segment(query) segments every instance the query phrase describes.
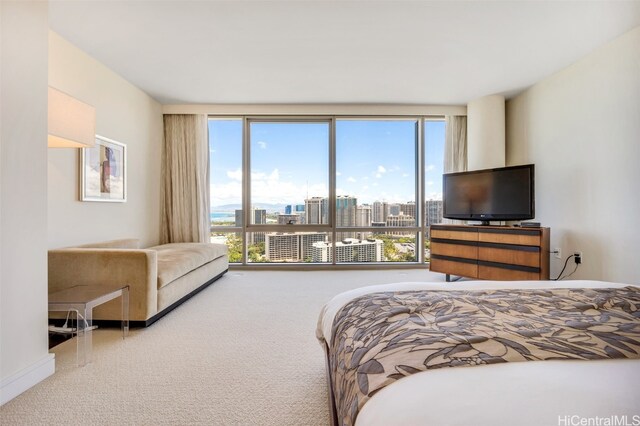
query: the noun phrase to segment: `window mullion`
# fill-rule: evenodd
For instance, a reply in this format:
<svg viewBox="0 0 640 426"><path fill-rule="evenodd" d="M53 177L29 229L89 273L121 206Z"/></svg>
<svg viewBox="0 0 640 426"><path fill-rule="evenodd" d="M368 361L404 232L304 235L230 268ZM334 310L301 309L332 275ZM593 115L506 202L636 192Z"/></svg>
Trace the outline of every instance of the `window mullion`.
<svg viewBox="0 0 640 426"><path fill-rule="evenodd" d="M336 125L335 127L336 120L333 116L330 123L329 157L329 179L330 183L329 190L329 210L330 224L332 228L331 237L332 265L336 265L336 243L337 235L336 226L337 222L336 209Z"/></svg>
<svg viewBox="0 0 640 426"><path fill-rule="evenodd" d="M249 146L250 136L250 129L248 117L243 117L243 145L242 143L243 157L242 184L243 191L242 202L243 215L242 213L242 237L243 265L248 265L248 234L247 230L251 212L250 203L251 198L250 197L250 150Z"/></svg>

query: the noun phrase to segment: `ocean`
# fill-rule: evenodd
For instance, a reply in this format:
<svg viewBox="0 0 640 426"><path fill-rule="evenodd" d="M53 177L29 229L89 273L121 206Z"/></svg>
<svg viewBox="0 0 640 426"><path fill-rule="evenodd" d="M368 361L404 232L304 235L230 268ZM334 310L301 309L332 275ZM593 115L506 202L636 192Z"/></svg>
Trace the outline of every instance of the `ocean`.
<svg viewBox="0 0 640 426"><path fill-rule="evenodd" d="M211 212L210 215L211 221L215 223L216 222L226 222L230 221L235 222L235 212L233 211L221 211L219 212Z"/></svg>

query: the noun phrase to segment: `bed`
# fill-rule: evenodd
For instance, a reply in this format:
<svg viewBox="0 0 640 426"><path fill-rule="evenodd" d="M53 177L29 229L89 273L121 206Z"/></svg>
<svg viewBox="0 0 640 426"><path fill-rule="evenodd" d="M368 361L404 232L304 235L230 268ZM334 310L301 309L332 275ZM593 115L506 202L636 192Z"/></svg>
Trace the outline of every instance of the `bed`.
<svg viewBox="0 0 640 426"><path fill-rule="evenodd" d="M569 425L598 418L609 424L640 424L640 291L638 287L625 284L591 281L554 282L550 281L466 281L454 284L408 282L359 288L337 295L324 306L318 319L317 336L326 352L330 402L334 424L354 425ZM372 342L371 324L381 324L374 319L366 326L370 313L383 308L360 309L358 304L387 303L387 296L395 300L427 294L431 297L458 297L455 292L471 297L501 297L506 293L518 299L529 293L543 297L547 295L568 305L578 307L578 314L562 313L551 305L545 313L532 312L514 302L505 303L509 314L521 315L523 322L537 322L537 318L549 316L551 322L561 321L580 331L592 325L597 342L583 340L581 331L564 343L560 332L550 340L568 348L565 353L553 346L540 345L541 353L531 353L532 346L525 348L506 342L506 348L518 362L506 362L498 357L487 356L477 365L479 357L465 356L464 348L446 349L452 356L435 354L432 348L421 344L401 355L394 350L380 351L381 346L390 347L383 335L390 330L396 333L394 339L417 341L414 335L396 330L389 322L396 319L421 333L422 326L433 328L433 324L421 324L425 319L411 319L412 313L397 305L391 305L392 315L387 315L383 332ZM604 324L585 324L579 315L595 313L589 305L597 306L596 318L605 318ZM457 314L474 308L468 303L454 309ZM607 311L604 317L602 309L611 307L610 300L618 311ZM336 352L350 352L350 358L339 358ZM473 321L478 330L488 323ZM372 360L370 352L377 352L380 358ZM494 332L482 329L473 335ZM453 358L459 366L446 364ZM350 338L343 337L350 326ZM429 344L439 345L434 339Z"/></svg>

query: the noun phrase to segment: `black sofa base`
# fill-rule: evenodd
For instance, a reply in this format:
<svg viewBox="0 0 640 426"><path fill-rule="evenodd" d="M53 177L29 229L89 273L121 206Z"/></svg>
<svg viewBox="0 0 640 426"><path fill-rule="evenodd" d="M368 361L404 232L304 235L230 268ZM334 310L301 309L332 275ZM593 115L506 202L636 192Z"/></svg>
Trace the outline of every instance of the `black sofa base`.
<svg viewBox="0 0 640 426"><path fill-rule="evenodd" d="M148 319L145 320L129 321L129 328L137 328L148 327L180 305L210 285L216 281L229 271L227 269L213 278L197 288L169 306ZM104 328L121 328L121 320L101 320L97 319L92 321L92 324ZM61 325L64 323L65 319L49 319L49 324Z"/></svg>

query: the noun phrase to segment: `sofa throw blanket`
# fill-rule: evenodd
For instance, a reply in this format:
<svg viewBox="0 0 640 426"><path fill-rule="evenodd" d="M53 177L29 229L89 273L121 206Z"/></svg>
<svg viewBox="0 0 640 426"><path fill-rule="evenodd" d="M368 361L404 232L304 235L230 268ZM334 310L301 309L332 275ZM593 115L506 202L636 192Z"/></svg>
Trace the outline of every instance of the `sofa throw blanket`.
<svg viewBox="0 0 640 426"><path fill-rule="evenodd" d="M338 419L341 425L353 425L360 409L377 391L403 377L430 369L535 360L589 360L615 358L640 358L640 289L634 286L616 289L527 289L468 291L409 291L374 293L351 300L339 311L334 320L330 348L330 369Z"/></svg>

